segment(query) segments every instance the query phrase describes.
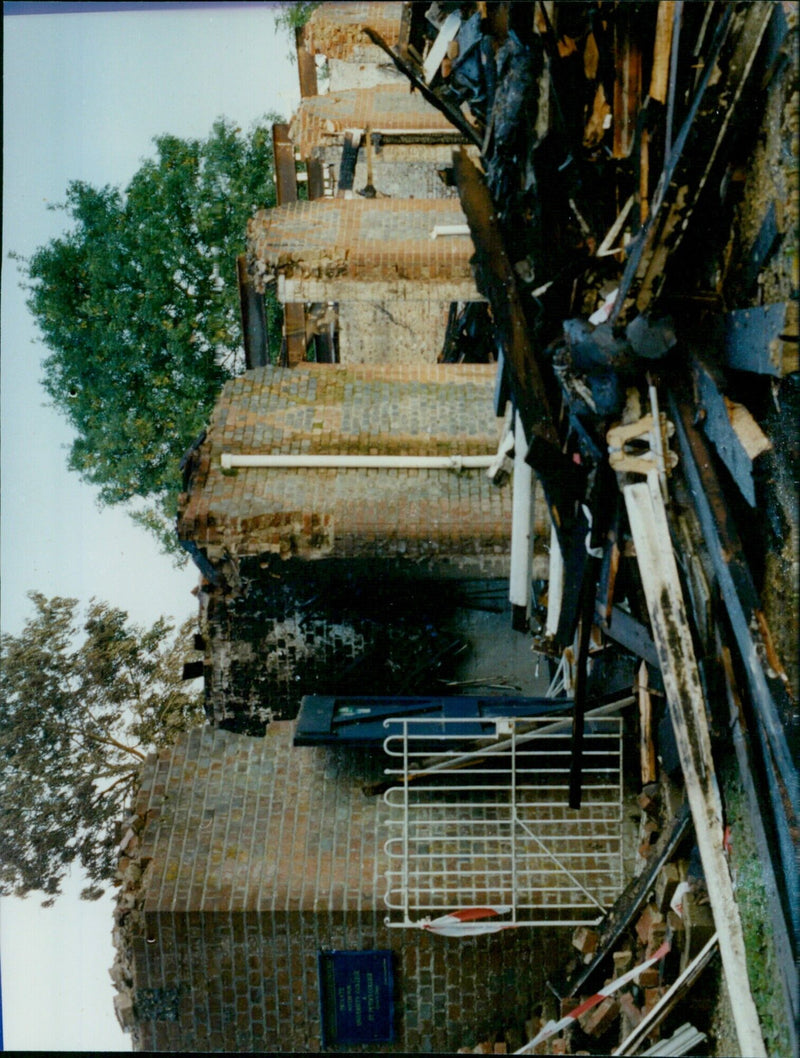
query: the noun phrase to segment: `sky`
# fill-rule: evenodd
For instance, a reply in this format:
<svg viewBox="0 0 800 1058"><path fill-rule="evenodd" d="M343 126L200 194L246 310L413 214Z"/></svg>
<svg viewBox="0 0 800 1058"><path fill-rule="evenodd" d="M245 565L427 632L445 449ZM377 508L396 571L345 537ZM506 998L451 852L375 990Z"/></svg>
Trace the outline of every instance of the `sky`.
<svg viewBox="0 0 800 1058"><path fill-rule="evenodd" d="M18 635L32 611L26 592L104 600L128 611L133 620L148 625L163 613L179 622L196 613L194 568L179 570L123 511L98 507L95 490L65 468L71 430L49 405L40 384L44 351L26 307L18 269L8 254L28 255L65 229L65 216L46 207L62 202L69 180L124 187L143 159L153 154L152 138L160 133L205 137L217 117L226 116L245 129L269 110L289 117L299 101L296 66L289 60L289 35L274 28L275 4L169 4L156 11L148 4L99 5L90 13L33 13L49 4L9 4L3 23L3 196L2 303L0 317L0 623L4 632ZM76 898L84 880L74 876L52 909L42 909L38 897L0 900L0 954L4 1048L11 1050L130 1050L130 1037L121 1033L113 1012L113 991L108 971L113 959L111 901L85 903Z"/></svg>

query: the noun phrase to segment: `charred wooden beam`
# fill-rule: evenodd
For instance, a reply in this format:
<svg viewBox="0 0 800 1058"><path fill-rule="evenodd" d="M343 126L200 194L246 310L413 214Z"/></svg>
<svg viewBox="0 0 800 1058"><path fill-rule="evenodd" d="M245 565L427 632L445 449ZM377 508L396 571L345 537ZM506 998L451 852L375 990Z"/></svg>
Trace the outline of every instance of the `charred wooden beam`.
<svg viewBox="0 0 800 1058"><path fill-rule="evenodd" d="M389 46L379 33L369 27L364 27L363 31L371 41L387 54L399 71L403 73L428 102L445 115L448 119L466 138L470 142L479 147L482 145L482 136L466 119L459 108L442 99L432 90L428 86L408 60Z"/></svg>
<svg viewBox="0 0 800 1058"><path fill-rule="evenodd" d="M507 255L495 208L484 179L462 149L453 152L455 174L461 200L476 251L473 261L479 290L490 302L498 338L503 347L504 360L511 382L515 403L521 415L528 439L537 438L549 445L558 446L558 439L542 374L530 341L527 324L516 284L515 274Z"/></svg>
<svg viewBox="0 0 800 1058"><path fill-rule="evenodd" d="M723 846L723 811L716 777L704 696L657 473L649 473L646 483L624 486L624 496L664 683L669 713L676 741L710 901L719 936L720 950L741 1053L766 1056L754 1001L750 990L743 931Z"/></svg>
<svg viewBox="0 0 800 1058"><path fill-rule="evenodd" d="M730 649L722 641L717 631L717 648L722 664L729 709L734 748L737 756L740 780L744 789L755 843L761 865L772 926L780 980L782 985L787 1016L786 1023L792 1044L792 1053L798 1054L798 1030L800 1016L795 954L792 949L792 936L791 923L784 910L779 882L773 861L774 853L774 834L765 827L763 785L760 781L761 771L752 752L744 706L737 689Z"/></svg>
<svg viewBox="0 0 800 1058"><path fill-rule="evenodd" d="M264 294L256 292L255 286L247 268L246 255L239 255L237 259L237 272L239 292L240 312L246 368L250 369L257 366L265 366L268 362L268 335Z"/></svg>
<svg viewBox="0 0 800 1058"><path fill-rule="evenodd" d="M658 668L658 656L652 639L646 627L618 606L613 606L610 621L601 621L599 625L604 634L628 651L641 658L654 668Z"/></svg>
<svg viewBox="0 0 800 1058"><path fill-rule="evenodd" d="M709 52L704 58L704 70L698 89L664 166L644 228L631 247L612 317L614 322L626 323L638 312L645 312L661 292L666 276L666 261L682 242L695 208L713 167L719 158L753 70L760 44L770 19L773 4L725 4Z"/></svg>
<svg viewBox="0 0 800 1058"><path fill-rule="evenodd" d="M728 616L757 720L755 732L766 777L781 866L779 871L786 913L791 919L795 951L800 949L800 882L797 871L797 823L800 805L796 752L799 734L797 718L765 620L757 591L745 559L740 539L712 464L711 454L701 432L694 426L691 408L671 398L671 418L674 422L683 470Z"/></svg>
<svg viewBox="0 0 800 1058"><path fill-rule="evenodd" d="M462 149L454 152L454 171L462 205L475 247L473 266L479 291L490 301L498 343L503 352L503 364L514 403L521 417L529 447L527 460L539 477L564 553L571 552L571 535L575 526L574 509L577 500L583 496L586 475L584 468L578 466L562 452L541 367L532 344L514 272L507 254L496 210L483 177Z"/></svg>
<svg viewBox="0 0 800 1058"><path fill-rule="evenodd" d="M781 240L781 235L778 225L776 204L772 200L768 206L758 232L752 244L747 251L740 266L738 276L741 287L741 295L747 299L755 293L758 277L775 252Z"/></svg>

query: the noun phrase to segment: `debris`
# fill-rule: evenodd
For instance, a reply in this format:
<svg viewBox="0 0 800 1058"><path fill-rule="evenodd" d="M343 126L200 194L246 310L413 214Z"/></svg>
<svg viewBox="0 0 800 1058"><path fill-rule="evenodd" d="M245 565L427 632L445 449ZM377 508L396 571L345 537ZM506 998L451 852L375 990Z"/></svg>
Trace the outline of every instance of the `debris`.
<svg viewBox="0 0 800 1058"><path fill-rule="evenodd" d="M723 815L717 787L703 695L657 475L651 471L646 484L624 486L624 494L661 667L672 723L678 746L697 839L701 852L711 903L720 932L720 947L741 1050L757 1056L766 1054L748 980L742 927L722 846L721 822Z"/></svg>
<svg viewBox="0 0 800 1058"><path fill-rule="evenodd" d="M640 1045L662 1021L693 985L716 951L719 937L715 934L658 1001L619 1047L612 1052L613 1055L632 1055L636 1053Z"/></svg>

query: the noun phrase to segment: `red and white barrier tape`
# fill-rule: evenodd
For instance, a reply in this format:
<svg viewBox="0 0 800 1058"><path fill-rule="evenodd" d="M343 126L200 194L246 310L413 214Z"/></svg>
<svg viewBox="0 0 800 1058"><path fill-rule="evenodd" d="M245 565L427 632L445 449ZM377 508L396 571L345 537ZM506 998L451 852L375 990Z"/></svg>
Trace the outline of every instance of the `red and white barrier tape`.
<svg viewBox="0 0 800 1058"><path fill-rule="evenodd" d="M505 929L514 928L516 924L512 922L487 921L512 910L511 906L499 905L491 907L480 907L458 910L422 924L422 928L442 936L465 937L494 933Z"/></svg>
<svg viewBox="0 0 800 1058"><path fill-rule="evenodd" d="M666 940L654 953L651 957L602 988L599 992L585 1000L568 1014L556 1022L551 1021L546 1024L535 1037L513 1053L518 1054L528 1054L535 1046L559 1032L568 1027L581 1016L611 994L622 988L642 972L662 959L670 950L670 943Z"/></svg>

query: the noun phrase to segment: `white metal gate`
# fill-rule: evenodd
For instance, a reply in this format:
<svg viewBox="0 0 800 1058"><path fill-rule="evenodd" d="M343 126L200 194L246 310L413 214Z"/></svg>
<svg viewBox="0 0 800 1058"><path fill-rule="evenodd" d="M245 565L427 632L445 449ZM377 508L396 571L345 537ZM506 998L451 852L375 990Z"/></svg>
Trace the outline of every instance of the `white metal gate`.
<svg viewBox="0 0 800 1058"><path fill-rule="evenodd" d="M447 719L418 717L386 720L389 733L383 745L392 762L385 772L393 783L383 795L389 809L385 900L390 913L386 924L395 927L424 927L438 917L479 908L503 908L503 922L513 926L566 925L597 921L622 890L622 722L617 715L586 719L583 749L582 809L569 809L570 718L537 718Z"/></svg>

